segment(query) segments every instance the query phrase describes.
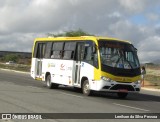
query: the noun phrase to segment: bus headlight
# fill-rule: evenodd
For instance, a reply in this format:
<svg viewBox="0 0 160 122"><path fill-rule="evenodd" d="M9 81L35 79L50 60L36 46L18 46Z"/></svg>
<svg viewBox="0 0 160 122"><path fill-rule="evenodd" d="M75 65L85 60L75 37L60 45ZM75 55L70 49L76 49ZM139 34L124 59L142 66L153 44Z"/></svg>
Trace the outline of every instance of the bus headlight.
<svg viewBox="0 0 160 122"><path fill-rule="evenodd" d="M111 79L104 76L101 76L101 79L108 82L111 82Z"/></svg>
<svg viewBox="0 0 160 122"><path fill-rule="evenodd" d="M133 83L137 84L141 84L141 81L139 80Z"/></svg>

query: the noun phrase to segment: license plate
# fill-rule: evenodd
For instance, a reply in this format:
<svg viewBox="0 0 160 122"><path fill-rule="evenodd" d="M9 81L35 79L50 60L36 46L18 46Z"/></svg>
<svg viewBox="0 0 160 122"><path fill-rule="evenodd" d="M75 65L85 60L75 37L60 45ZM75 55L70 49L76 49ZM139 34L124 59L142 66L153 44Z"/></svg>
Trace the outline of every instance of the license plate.
<svg viewBox="0 0 160 122"><path fill-rule="evenodd" d="M128 92L128 90L126 89L119 89L119 92Z"/></svg>

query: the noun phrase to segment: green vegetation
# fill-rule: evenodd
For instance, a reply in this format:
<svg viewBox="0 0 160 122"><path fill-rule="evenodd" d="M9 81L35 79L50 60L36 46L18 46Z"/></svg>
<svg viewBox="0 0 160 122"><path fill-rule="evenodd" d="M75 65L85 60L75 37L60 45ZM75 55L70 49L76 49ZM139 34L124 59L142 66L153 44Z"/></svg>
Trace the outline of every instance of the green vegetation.
<svg viewBox="0 0 160 122"><path fill-rule="evenodd" d="M62 33L55 34L49 33L48 32L48 36L59 37L72 37L85 36L94 36L86 32L81 29L77 29L79 30L69 31Z"/></svg>
<svg viewBox="0 0 160 122"><path fill-rule="evenodd" d="M17 70L17 71L30 72L30 64L31 60L30 62L31 59L22 59L21 56L14 54L7 54L9 55L5 55L5 56L0 58L0 62L3 62L1 63L0 64L0 68L6 69ZM10 62L8 61L12 61L15 63L11 64L13 63L9 64L10 63L6 64L6 62Z"/></svg>
<svg viewBox="0 0 160 122"><path fill-rule="evenodd" d="M18 64L30 65L31 63L31 59L27 58L24 58L19 55L15 54L9 54L5 55L5 56L0 58L0 62L6 63L7 62L11 61Z"/></svg>
<svg viewBox="0 0 160 122"><path fill-rule="evenodd" d="M2 60L0 61L5 62L12 61L17 62L20 57L17 55L13 54L9 54L7 55L6 55L0 59Z"/></svg>

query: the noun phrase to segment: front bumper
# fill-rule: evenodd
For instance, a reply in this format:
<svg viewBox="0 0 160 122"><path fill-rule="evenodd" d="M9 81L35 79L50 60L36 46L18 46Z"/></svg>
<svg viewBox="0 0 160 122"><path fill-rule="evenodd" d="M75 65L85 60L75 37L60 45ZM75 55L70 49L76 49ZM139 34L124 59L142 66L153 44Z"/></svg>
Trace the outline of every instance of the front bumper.
<svg viewBox="0 0 160 122"><path fill-rule="evenodd" d="M100 79L102 80L96 81L95 82L96 85L92 86L92 85L90 86L91 90L100 91L115 92L135 92L133 93L137 92L140 92L141 86L141 85L134 82L130 83L130 82L125 83L127 82L118 82L114 81L108 82L104 80Z"/></svg>

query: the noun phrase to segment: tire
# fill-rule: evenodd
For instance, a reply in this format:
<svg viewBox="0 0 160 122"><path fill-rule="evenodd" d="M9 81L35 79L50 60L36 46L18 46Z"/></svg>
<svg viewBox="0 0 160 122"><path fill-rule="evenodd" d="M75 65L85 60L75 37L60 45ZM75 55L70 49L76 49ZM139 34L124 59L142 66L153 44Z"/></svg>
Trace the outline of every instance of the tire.
<svg viewBox="0 0 160 122"><path fill-rule="evenodd" d="M125 93L119 92L117 94L119 98L126 98L128 94L129 93Z"/></svg>
<svg viewBox="0 0 160 122"><path fill-rule="evenodd" d="M92 90L90 90L89 83L88 79L87 81L86 79L83 83L82 87L82 91L84 95L89 96L92 94Z"/></svg>
<svg viewBox="0 0 160 122"><path fill-rule="evenodd" d="M51 75L48 75L46 79L46 84L49 89L54 89L58 88L58 84L52 83L51 82Z"/></svg>

